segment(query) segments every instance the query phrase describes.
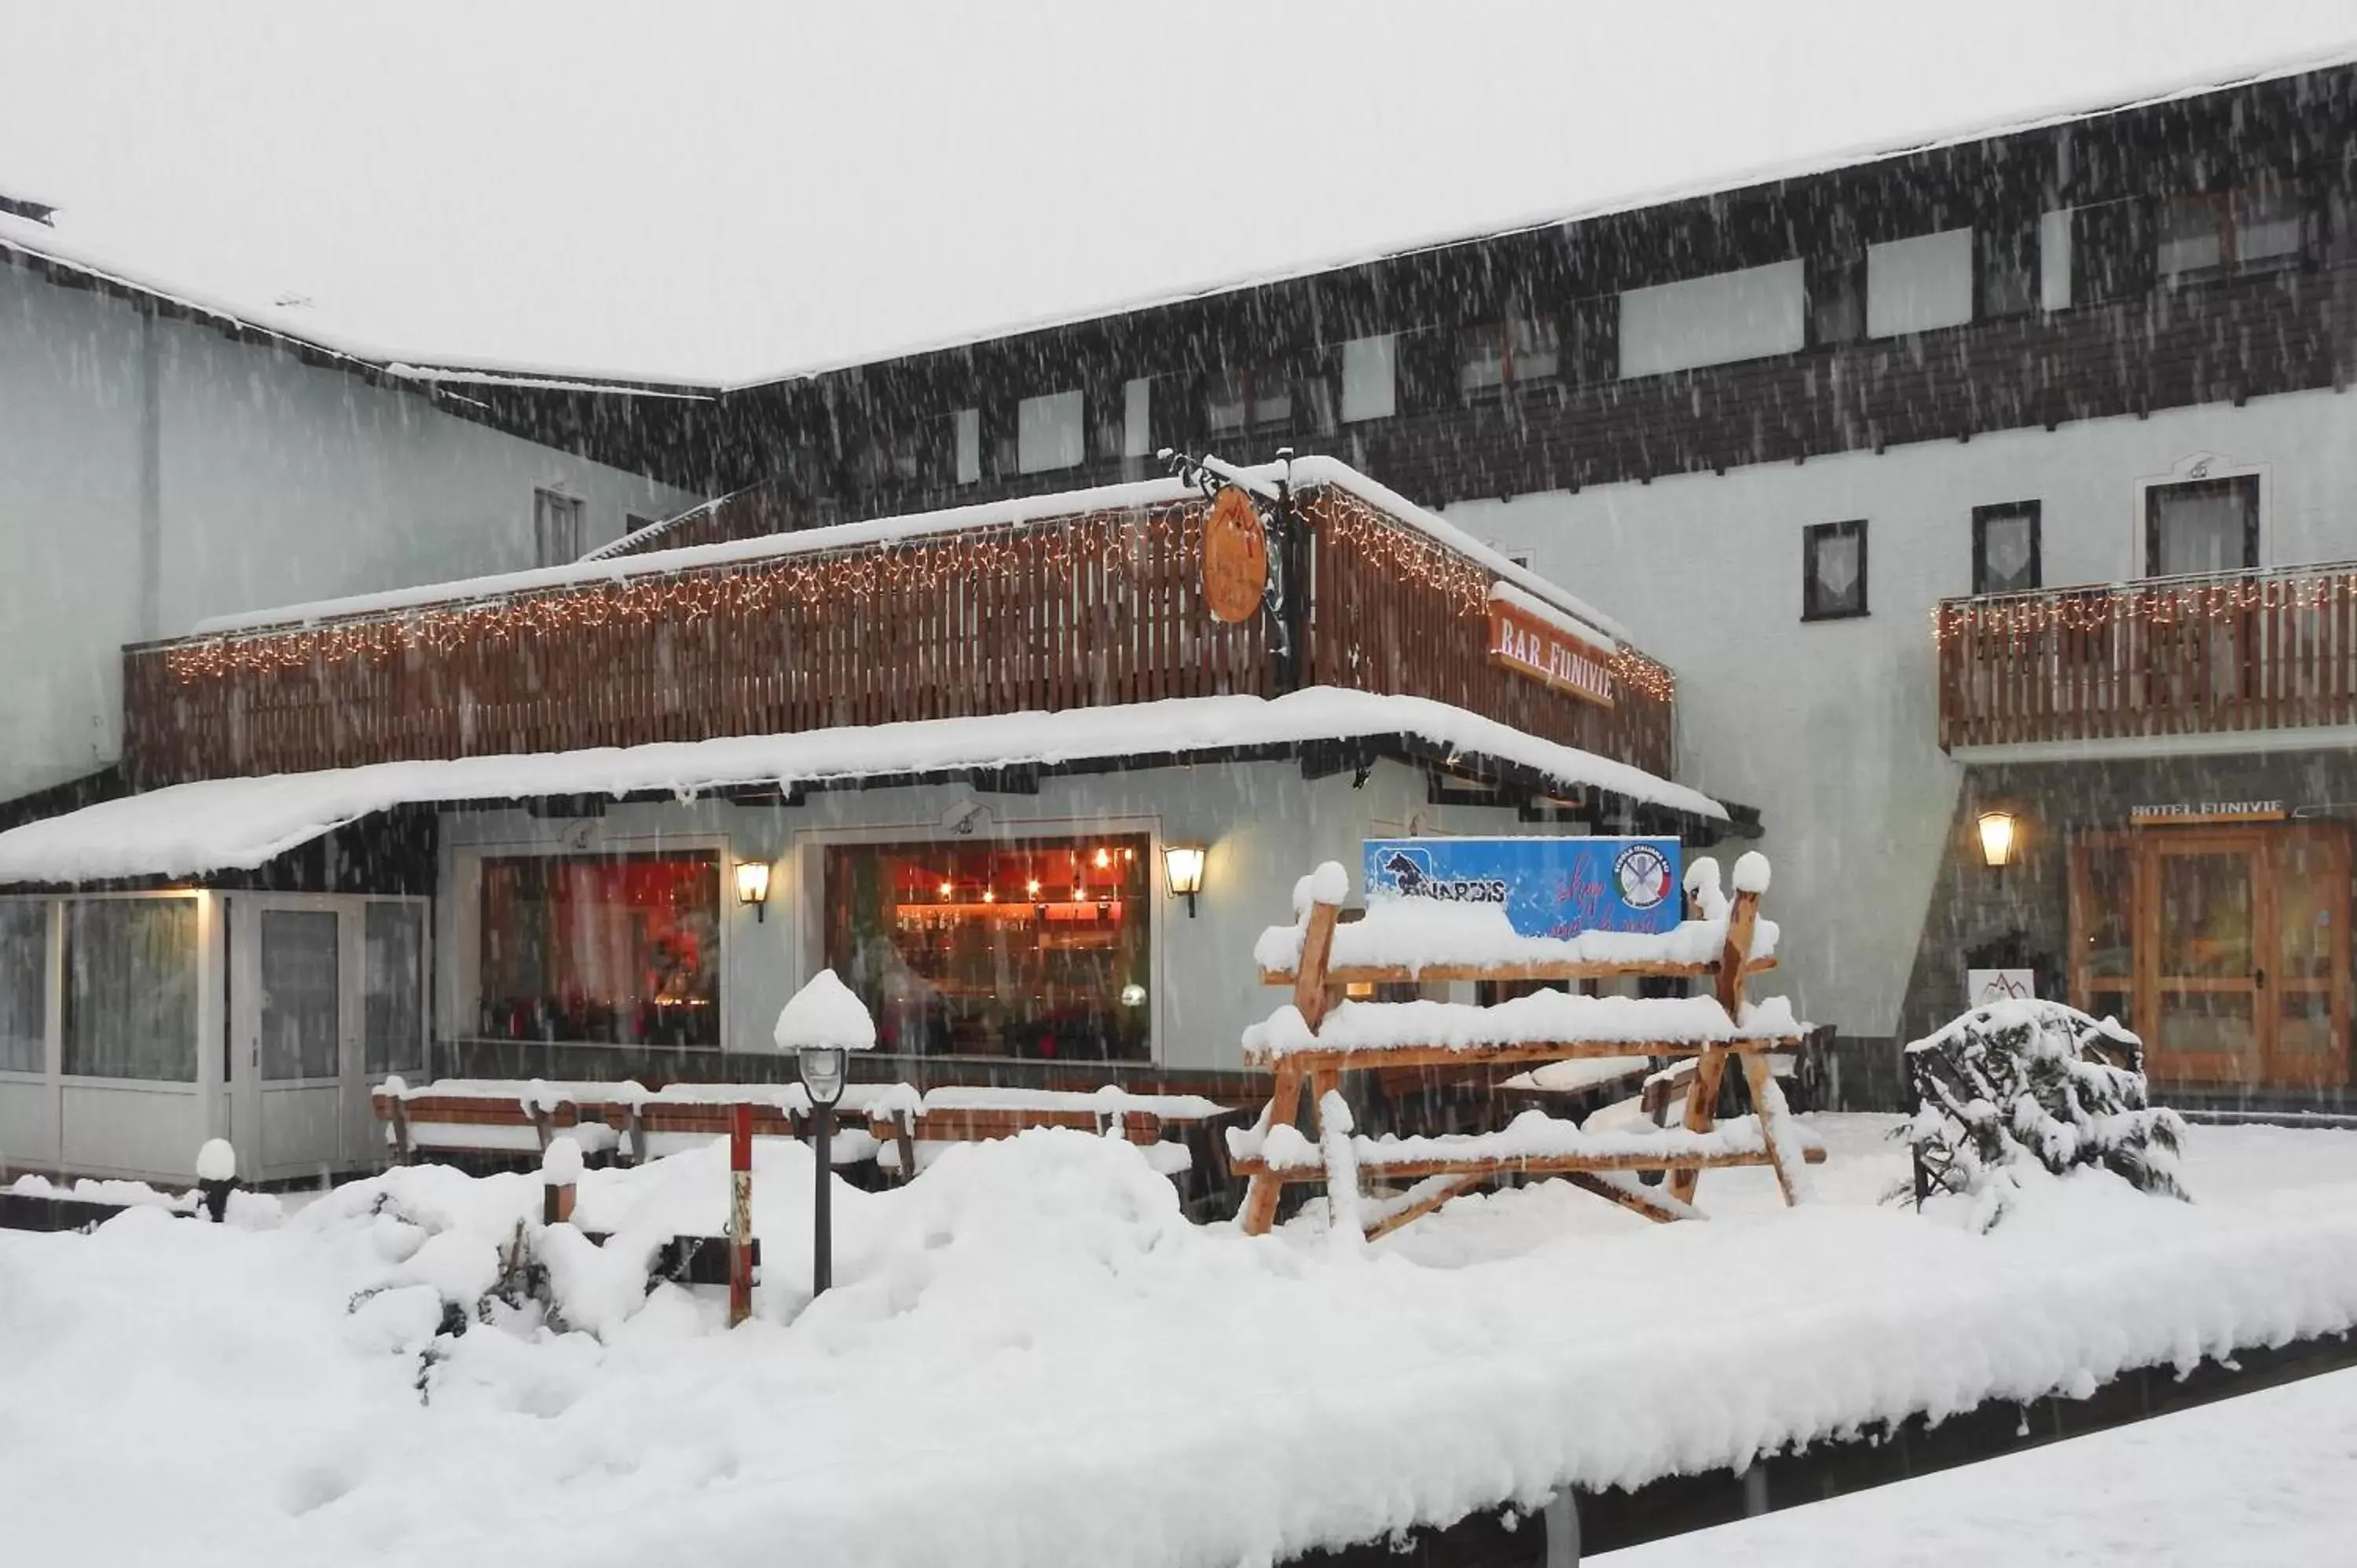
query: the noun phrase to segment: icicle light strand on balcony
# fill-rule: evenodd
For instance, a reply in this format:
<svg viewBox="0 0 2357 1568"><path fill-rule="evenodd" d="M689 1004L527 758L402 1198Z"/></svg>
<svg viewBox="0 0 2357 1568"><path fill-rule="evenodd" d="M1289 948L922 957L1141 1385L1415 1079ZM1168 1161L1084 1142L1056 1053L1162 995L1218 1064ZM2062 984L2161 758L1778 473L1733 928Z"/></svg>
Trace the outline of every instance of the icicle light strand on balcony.
<svg viewBox="0 0 2357 1568"><path fill-rule="evenodd" d="M1140 582L1145 548L1151 544L1191 580L1200 563L1200 506L1066 521L1058 526L879 547L810 560L668 575L646 575L576 588L531 593L347 623L197 639L165 648L167 671L180 683L361 660L380 663L414 650L446 655L466 646L621 625L644 626L759 614L789 604L801 607L936 589L948 582L1008 577L1044 569L1070 577L1084 560L1094 559L1114 578L1153 592L1157 585ZM1314 528L1369 559L1391 578L1437 593L1461 618L1486 618L1491 574L1436 542L1394 525L1356 498L1328 493L1316 497L1308 508ZM1668 669L1624 644L1611 657L1612 674L1623 687L1662 703L1674 696L1674 680Z"/></svg>
<svg viewBox="0 0 2357 1568"><path fill-rule="evenodd" d="M2336 603L2357 601L2357 571L2338 570L2310 576L2153 588L2058 590L2028 603L1951 603L1935 606L1930 614L1936 643L1942 647L1965 635L2027 638L2055 630L2081 633L2096 631L2134 619L2166 626L2197 621L2224 622L2258 610L2317 611Z"/></svg>

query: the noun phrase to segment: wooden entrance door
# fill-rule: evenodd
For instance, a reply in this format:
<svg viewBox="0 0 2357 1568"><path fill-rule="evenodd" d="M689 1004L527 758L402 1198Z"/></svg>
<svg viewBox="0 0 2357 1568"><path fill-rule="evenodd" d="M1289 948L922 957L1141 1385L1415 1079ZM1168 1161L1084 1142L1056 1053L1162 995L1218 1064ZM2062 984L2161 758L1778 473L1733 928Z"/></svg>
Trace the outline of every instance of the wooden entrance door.
<svg viewBox="0 0 2357 1568"><path fill-rule="evenodd" d="M2121 1016L2144 1038L2154 1079L2192 1084L2276 1088L2330 1087L2347 1082L2350 1065L2350 851L2345 831L2331 823L2190 829L2154 828L2084 838L2073 846L2071 893L2072 1001L2085 1011Z"/></svg>

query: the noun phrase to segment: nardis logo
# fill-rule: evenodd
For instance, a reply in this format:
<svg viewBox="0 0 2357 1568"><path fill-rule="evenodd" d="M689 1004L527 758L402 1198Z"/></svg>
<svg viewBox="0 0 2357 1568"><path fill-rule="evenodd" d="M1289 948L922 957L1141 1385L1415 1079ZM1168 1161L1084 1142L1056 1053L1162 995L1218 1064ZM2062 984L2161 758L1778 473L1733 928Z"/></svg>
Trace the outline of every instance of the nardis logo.
<svg viewBox="0 0 2357 1568"><path fill-rule="evenodd" d="M1427 854L1420 850L1396 850L1382 863L1381 868L1395 892L1401 896L1449 901L1504 904L1507 895L1506 884L1502 879L1483 877L1456 877L1436 875Z"/></svg>
<svg viewBox="0 0 2357 1568"><path fill-rule="evenodd" d="M1672 879L1667 860L1656 847L1640 843L1625 849L1615 861L1615 876L1621 901L1631 909L1645 910L1658 906L1669 894Z"/></svg>

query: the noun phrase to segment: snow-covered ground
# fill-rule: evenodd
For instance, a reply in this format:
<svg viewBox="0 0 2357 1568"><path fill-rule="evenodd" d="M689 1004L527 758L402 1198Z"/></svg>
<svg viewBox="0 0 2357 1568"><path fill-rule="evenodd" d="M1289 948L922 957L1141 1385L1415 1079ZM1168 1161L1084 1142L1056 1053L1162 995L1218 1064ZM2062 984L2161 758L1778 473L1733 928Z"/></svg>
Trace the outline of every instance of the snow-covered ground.
<svg viewBox="0 0 2357 1568"><path fill-rule="evenodd" d="M536 1305L491 1307L464 1337L436 1337L447 1299L473 1304L540 1197L536 1179L416 1167L336 1190L267 1228L203 1226L147 1207L86 1235L0 1235L0 1508L12 1558L43 1563L644 1564L651 1560L888 1563L1253 1563L1505 1501L1740 1463L1754 1451L1906 1412L2091 1388L2125 1367L2343 1328L2357 1321L2357 1134L2197 1127L2184 1170L2199 1205L2146 1197L2100 1173L2042 1187L1991 1235L1872 1201L1906 1169L1882 1117L1811 1120L1832 1150L1815 1207L1785 1210L1764 1169L1707 1173L1699 1195L1713 1221L1657 1229L1556 1182L1461 1202L1367 1250L1329 1246L1314 1214L1260 1240L1181 1219L1173 1188L1127 1144L1062 1131L951 1150L906 1189L834 1194L838 1287L806 1300L810 1160L799 1144L759 1148L754 1205L767 1264L754 1323L727 1333L718 1294L640 1290L636 1256L673 1230L718 1230L727 1201L720 1146L582 1178L579 1223L619 1234L606 1251L527 1222L572 1332L554 1332Z"/></svg>
<svg viewBox="0 0 2357 1568"><path fill-rule="evenodd" d="M2357 1509L2348 1484L2357 1455L2357 1371L2341 1371L1792 1510L1655 1542L1595 1559L1611 1568L1750 1568L1762 1563L1806 1563L1821 1568L2060 1568L2064 1565L2136 1564L2141 1568L2217 1568L2229 1564L2321 1564L2352 1560Z"/></svg>

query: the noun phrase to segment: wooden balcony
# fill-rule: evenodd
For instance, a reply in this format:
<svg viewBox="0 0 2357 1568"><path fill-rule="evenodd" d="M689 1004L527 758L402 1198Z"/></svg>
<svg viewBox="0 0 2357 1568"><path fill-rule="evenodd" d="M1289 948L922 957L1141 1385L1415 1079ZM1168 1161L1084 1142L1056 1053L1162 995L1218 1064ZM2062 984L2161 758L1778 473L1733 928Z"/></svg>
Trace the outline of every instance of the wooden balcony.
<svg viewBox="0 0 2357 1568"><path fill-rule="evenodd" d="M1940 744L1945 749L2306 729L2357 725L2357 562L1948 599L1934 611L1939 662Z"/></svg>
<svg viewBox="0 0 2357 1568"><path fill-rule="evenodd" d="M1275 695L1279 678L1266 617L1238 626L1214 620L1202 597L1203 501L1194 499L798 550L666 568L658 555L615 563L615 575L126 649L124 768L137 785L338 768L390 760L556 751L1232 693ZM1301 492L1310 567L1298 682L1425 696L1667 777L1673 768L1674 699L1668 671L1631 648L1613 656L1615 701L1608 707L1494 666L1489 656L1489 566L1339 485Z"/></svg>

